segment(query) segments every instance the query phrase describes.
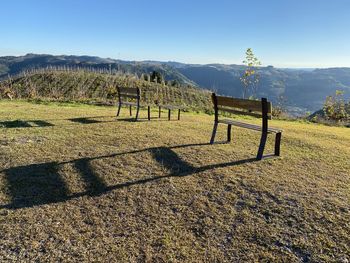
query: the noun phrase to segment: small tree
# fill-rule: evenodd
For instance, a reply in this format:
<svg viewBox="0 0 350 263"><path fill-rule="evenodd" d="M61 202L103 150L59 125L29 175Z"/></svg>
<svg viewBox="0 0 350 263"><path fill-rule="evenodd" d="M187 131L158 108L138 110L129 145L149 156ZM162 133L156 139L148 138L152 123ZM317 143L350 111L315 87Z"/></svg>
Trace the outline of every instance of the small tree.
<svg viewBox="0 0 350 263"><path fill-rule="evenodd" d="M326 118L333 120L338 121L346 120L348 117L347 109L346 108L347 106L343 98L344 92L340 90L336 90L335 96L329 96L327 97L323 107L324 115L325 113Z"/></svg>
<svg viewBox="0 0 350 263"><path fill-rule="evenodd" d="M151 82L162 83L162 82L164 79L161 73L157 71L153 71L151 74Z"/></svg>
<svg viewBox="0 0 350 263"><path fill-rule="evenodd" d="M144 80L148 82L151 82L151 78L149 74L144 74Z"/></svg>
<svg viewBox="0 0 350 263"><path fill-rule="evenodd" d="M171 86L176 87L178 87L180 84L178 80L175 79L171 81Z"/></svg>
<svg viewBox="0 0 350 263"><path fill-rule="evenodd" d="M246 98L249 93L250 90L251 92L251 96L255 97L257 90L258 85L260 78L260 76L256 69L257 67L261 65L261 63L258 59L254 54L251 48L248 48L245 54L246 54L246 58L243 62L246 66L246 68L243 74L240 79L243 85L243 98Z"/></svg>
<svg viewBox="0 0 350 263"><path fill-rule="evenodd" d="M279 95L275 103L273 108L272 109L272 116L276 117L278 118L283 116L287 111L286 106L287 100L283 95Z"/></svg>

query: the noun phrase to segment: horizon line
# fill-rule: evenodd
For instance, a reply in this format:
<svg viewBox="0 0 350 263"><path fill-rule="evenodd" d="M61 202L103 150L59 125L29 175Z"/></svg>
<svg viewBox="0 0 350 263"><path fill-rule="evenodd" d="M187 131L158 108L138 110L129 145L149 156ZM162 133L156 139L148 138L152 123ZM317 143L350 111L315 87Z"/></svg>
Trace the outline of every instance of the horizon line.
<svg viewBox="0 0 350 263"><path fill-rule="evenodd" d="M1 54L0 57L23 57L29 55L42 55L42 56L46 55L51 56L61 56L92 57L97 57L103 59L109 59L118 61L129 62L143 62L147 63L147 62L170 63L175 63L191 65L214 65L216 64L230 66L234 65L237 66L244 66L246 65L237 63L215 62L211 62L201 63L197 62L193 63L194 62L188 62L172 60L143 59L139 60L133 59L126 59L107 57L96 55L81 54L77 55L77 54L42 53L35 53L29 52L27 53L23 53L19 54L19 53L15 55ZM277 66L267 63L264 66L264 64L260 67L273 67L279 69L305 69L309 70L316 69L321 69L342 68L350 68L350 66L337 66L333 65L315 66L289 66L285 65Z"/></svg>

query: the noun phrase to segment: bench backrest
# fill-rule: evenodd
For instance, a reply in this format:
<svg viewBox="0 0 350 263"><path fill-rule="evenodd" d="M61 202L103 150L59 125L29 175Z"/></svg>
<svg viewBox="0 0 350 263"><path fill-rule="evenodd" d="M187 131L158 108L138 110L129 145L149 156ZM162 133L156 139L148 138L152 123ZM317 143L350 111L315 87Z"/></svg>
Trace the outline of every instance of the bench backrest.
<svg viewBox="0 0 350 263"><path fill-rule="evenodd" d="M140 99L140 89L138 88L131 88L117 87L119 102L122 102L124 98L135 99L138 103Z"/></svg>
<svg viewBox="0 0 350 263"><path fill-rule="evenodd" d="M265 97L260 100L256 100L242 99L222 96L218 96L214 93L212 93L212 98L214 106L215 116L215 121L219 121L218 120L219 111L222 111L230 113L244 115L248 115L256 117L259 117L263 119L263 124L262 122L263 130L267 128L267 121L272 118L272 105L270 101L269 103Z"/></svg>

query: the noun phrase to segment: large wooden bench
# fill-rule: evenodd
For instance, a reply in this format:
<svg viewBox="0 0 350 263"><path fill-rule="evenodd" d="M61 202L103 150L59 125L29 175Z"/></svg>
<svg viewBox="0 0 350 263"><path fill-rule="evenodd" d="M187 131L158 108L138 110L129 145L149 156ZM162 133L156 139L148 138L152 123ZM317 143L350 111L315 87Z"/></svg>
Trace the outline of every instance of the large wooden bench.
<svg viewBox="0 0 350 263"><path fill-rule="evenodd" d="M140 106L141 107L147 107L148 111L148 120L150 120L150 105L141 105L140 101L141 97L141 92L139 88L127 88L117 87L118 95L118 105L117 116L119 116L121 107L124 106L128 106L129 108L130 116L132 116L132 107L136 107L136 112L135 121L139 120L138 119Z"/></svg>
<svg viewBox="0 0 350 263"><path fill-rule="evenodd" d="M282 131L281 129L269 127L268 122L272 117L272 106L271 102L268 102L266 98L262 98L261 101L235 98L230 97L218 96L214 92L212 95L212 99L214 106L215 115L214 126L210 143L213 144L214 142L217 129L219 123L228 125L227 128L227 141L230 142L231 140L231 130L232 126L236 126L261 132L261 136L260 143L256 159L260 160L262 159L267 138L267 135L271 133L276 134L275 141L275 150L274 154L279 157L280 153L280 146ZM230 119L219 119L219 111L227 112L232 114L247 115L262 118L262 125L257 125Z"/></svg>

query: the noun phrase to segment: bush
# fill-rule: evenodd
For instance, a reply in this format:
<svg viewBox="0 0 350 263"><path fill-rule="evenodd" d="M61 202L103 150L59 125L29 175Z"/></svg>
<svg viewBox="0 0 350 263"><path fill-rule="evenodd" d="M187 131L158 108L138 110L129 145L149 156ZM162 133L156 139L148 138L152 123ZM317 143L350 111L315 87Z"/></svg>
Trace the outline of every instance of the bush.
<svg viewBox="0 0 350 263"><path fill-rule="evenodd" d="M337 90L335 94L335 96L329 96L327 97L323 107L323 110L326 118L330 120L339 121L344 121L348 120L350 112L349 107L350 109L350 103L346 104L344 98L343 99L344 92L339 90Z"/></svg>
<svg viewBox="0 0 350 263"><path fill-rule="evenodd" d="M157 71L153 71L151 74L150 79L151 77L151 82L160 83L161 83L165 80L164 79L161 73Z"/></svg>

